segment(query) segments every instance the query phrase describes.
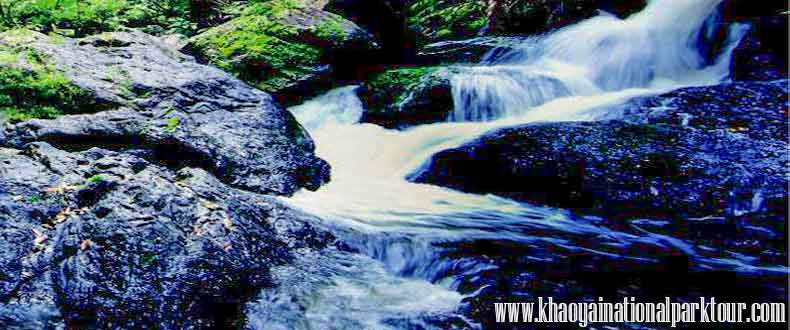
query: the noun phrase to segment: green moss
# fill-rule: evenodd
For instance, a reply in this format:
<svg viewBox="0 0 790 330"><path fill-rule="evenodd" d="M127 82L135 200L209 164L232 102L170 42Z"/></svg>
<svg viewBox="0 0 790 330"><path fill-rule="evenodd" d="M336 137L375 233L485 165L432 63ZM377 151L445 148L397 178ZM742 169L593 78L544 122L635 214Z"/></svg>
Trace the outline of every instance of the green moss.
<svg viewBox="0 0 790 330"><path fill-rule="evenodd" d="M165 128L165 132L169 133L173 133L179 127L180 123L180 118L176 117L172 117L167 120Z"/></svg>
<svg viewBox="0 0 790 330"><path fill-rule="evenodd" d="M102 176L100 175L95 175L93 176L92 176L87 179L86 178L85 185L87 185L96 184L101 182L104 180Z"/></svg>
<svg viewBox="0 0 790 330"><path fill-rule="evenodd" d="M486 6L482 1L458 0L418 0L413 2L407 7L408 23L411 28L420 32L423 37L419 42L424 43L441 40L451 39L466 38L476 35L487 23Z"/></svg>
<svg viewBox="0 0 790 330"><path fill-rule="evenodd" d="M300 42L299 32L295 27L283 24L266 16L242 16L224 25L211 29L192 40L195 50L219 68L228 71L266 91L277 91L308 75L313 74L316 66L320 60L322 52L320 47Z"/></svg>
<svg viewBox="0 0 790 330"><path fill-rule="evenodd" d="M7 33L0 34L0 40L7 41L0 44L0 114L1 120L14 123L35 118L51 119L64 114L80 113L93 108L93 100L87 92L75 85L61 73L57 71L44 55L26 46L22 43L16 44L6 42L12 40L22 42L24 34L15 31Z"/></svg>
<svg viewBox="0 0 790 330"><path fill-rule="evenodd" d="M9 107L0 107L0 122L7 121L12 123L16 123L34 119L54 119L64 114L54 107L46 106L33 106L25 108Z"/></svg>
<svg viewBox="0 0 790 330"><path fill-rule="evenodd" d="M438 70L441 67L417 67L413 68L401 68L384 71L376 75L370 80L369 85L373 88L388 88L394 86L402 86L407 89L415 86L419 84L427 77Z"/></svg>
<svg viewBox="0 0 790 330"><path fill-rule="evenodd" d="M120 93L124 96L128 98L132 98L137 95L132 91L133 87L133 81L129 72L124 70L113 67L107 67L104 80L110 82L115 83Z"/></svg>
<svg viewBox="0 0 790 330"><path fill-rule="evenodd" d="M338 42L346 41L349 37L345 31L343 25L342 18L338 17L330 16L320 23L310 29L313 34L320 39L324 40L328 40Z"/></svg>
<svg viewBox="0 0 790 330"><path fill-rule="evenodd" d="M36 204L41 202L41 197L37 195L29 195L27 199L29 204Z"/></svg>
<svg viewBox="0 0 790 330"><path fill-rule="evenodd" d="M435 73L442 67L438 66L432 66L430 67L400 68L387 70L377 74L370 79L366 85L367 89L371 91L375 96L374 107L378 110L383 110L389 106L395 104L399 104L409 97L413 92L421 89L441 82L442 78Z"/></svg>
<svg viewBox="0 0 790 330"><path fill-rule="evenodd" d="M61 74L50 69L41 67L30 70L7 67L0 67L0 96L0 110L9 121L17 122L35 118L54 118L65 113L79 113L86 103L87 96L83 90L73 84Z"/></svg>

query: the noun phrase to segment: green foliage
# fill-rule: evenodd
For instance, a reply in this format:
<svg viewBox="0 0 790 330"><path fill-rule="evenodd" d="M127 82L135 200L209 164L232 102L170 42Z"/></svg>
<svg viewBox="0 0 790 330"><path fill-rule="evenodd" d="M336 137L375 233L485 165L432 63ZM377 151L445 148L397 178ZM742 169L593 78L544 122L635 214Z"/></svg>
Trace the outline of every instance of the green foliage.
<svg viewBox="0 0 790 330"><path fill-rule="evenodd" d="M86 92L70 82L67 78L53 68L41 54L29 49L0 46L0 117L11 122L18 122L36 118L54 118L63 114L78 113L93 108L92 99Z"/></svg>
<svg viewBox="0 0 790 330"><path fill-rule="evenodd" d="M77 37L116 30L123 26L142 28L150 33L178 33L186 35L194 35L198 29L198 24L192 20L190 0L0 0L0 30L18 28L22 27L47 33L52 32L69 36Z"/></svg>
<svg viewBox="0 0 790 330"><path fill-rule="evenodd" d="M142 28L147 32L154 34L169 34L176 33L186 35L194 35L198 29L198 23L191 20L192 16L190 12L190 4L188 0L126 0L132 3L123 13L123 19L126 26Z"/></svg>
<svg viewBox="0 0 790 330"><path fill-rule="evenodd" d="M44 32L56 32L68 35L81 36L98 32L114 30L121 24L121 11L129 5L125 0L0 0L0 28L6 28L25 27Z"/></svg>
<svg viewBox="0 0 790 330"><path fill-rule="evenodd" d="M250 3L242 12L242 16L257 15L272 17L277 17L282 16L293 10L297 10L303 8L304 4L296 0L274 0L270 1L262 0L258 0Z"/></svg>

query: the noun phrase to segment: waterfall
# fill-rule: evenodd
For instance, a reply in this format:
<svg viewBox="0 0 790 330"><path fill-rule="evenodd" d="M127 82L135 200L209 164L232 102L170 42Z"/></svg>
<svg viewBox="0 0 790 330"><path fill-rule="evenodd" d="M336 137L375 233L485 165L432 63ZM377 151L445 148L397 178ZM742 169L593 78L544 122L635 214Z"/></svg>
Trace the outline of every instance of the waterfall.
<svg viewBox="0 0 790 330"><path fill-rule="evenodd" d="M484 65L464 68L452 80L453 95L456 108L447 120L456 122L469 121L487 121L521 114L550 100L569 95L590 95L634 88L655 88L716 83L727 76L731 47L727 48L711 66L702 51L705 46L699 44L712 30L713 20L707 19L714 15L721 0L652 0L643 11L624 19L603 12L598 16L546 35L526 39L522 45L508 51L493 49L485 58ZM738 41L745 31L742 27L732 27L730 44Z"/></svg>

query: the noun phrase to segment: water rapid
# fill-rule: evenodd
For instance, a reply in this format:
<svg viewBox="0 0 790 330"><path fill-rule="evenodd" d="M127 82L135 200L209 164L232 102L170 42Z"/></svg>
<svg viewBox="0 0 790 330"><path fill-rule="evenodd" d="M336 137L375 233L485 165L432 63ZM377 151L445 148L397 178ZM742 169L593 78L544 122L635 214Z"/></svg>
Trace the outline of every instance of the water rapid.
<svg viewBox="0 0 790 330"><path fill-rule="evenodd" d="M446 256L444 246L482 240L514 242L530 246L531 256L537 262L549 262L559 254L574 252L650 263L652 257L643 246L677 249L704 265L744 271L785 271L781 269L763 269L751 264L748 258L715 256L682 240L650 232L628 233L601 226L598 217L574 217L564 210L535 206L489 195L467 194L435 186L411 183L406 178L419 170L433 153L462 144L492 129L526 123L595 120L606 115L606 109L638 96L653 94L683 86L716 84L727 76L731 49L745 32L745 26L730 26L729 40L716 58L706 58L701 51L709 37L709 23L721 0L652 0L644 10L623 20L606 13L546 35L527 38L520 47L491 52L480 65L455 67L452 87L455 109L445 123L423 125L400 131L358 122L364 111L354 86L343 87L290 109L315 140L318 155L332 165L332 181L316 192L303 191L284 201L319 217L346 245L362 254L317 257L313 266L303 265L314 277L294 279L282 271L280 281L300 283L295 292L264 292L258 304L274 305L286 315L294 315L287 327L302 329L394 329L407 328L427 329L443 327L423 321L425 315L453 316L463 297L458 291L464 280L497 266L478 258ZM278 329L278 322L261 312L250 322L261 329ZM282 296L296 295L298 302L282 303Z"/></svg>

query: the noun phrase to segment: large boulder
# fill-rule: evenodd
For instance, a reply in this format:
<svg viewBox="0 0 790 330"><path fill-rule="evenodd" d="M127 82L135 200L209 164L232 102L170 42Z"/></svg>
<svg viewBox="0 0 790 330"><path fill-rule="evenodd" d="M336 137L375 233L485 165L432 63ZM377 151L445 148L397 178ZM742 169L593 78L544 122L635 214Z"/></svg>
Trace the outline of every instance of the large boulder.
<svg viewBox="0 0 790 330"><path fill-rule="evenodd" d="M743 302L783 301L787 295L787 246L788 86L786 81L755 83L743 82L704 87L685 88L660 95L638 98L611 110L610 119L602 122L531 124L494 131L462 146L436 154L414 180L475 193L495 194L538 204L558 206L572 209L570 226L559 221L548 227L526 219L518 228L523 234L552 238L518 241L494 238L443 244L445 257L454 265L471 264L482 271L460 272L458 291L465 295L464 313L487 329L511 329L510 325L493 322L494 303L533 301L539 297L553 297L558 301L581 301L590 299L635 296L644 301L661 301L665 296L694 298L702 295ZM586 225L596 228L594 233L575 230ZM743 259L749 266L736 266ZM731 257L738 261L721 262Z"/></svg>
<svg viewBox="0 0 790 330"><path fill-rule="evenodd" d="M18 148L35 141L44 141L65 149L80 150L95 146L118 150L133 149L150 151L147 160L175 168L188 166L204 168L226 184L255 192L288 195L301 188L316 189L329 178L329 164L315 156L313 141L290 114L275 103L270 95L253 88L220 70L200 64L174 50L157 38L135 31L112 33L76 40L52 37L29 31L12 31L0 34L0 51L9 54L4 62L0 61L0 75L7 71L15 74L0 76L12 84L17 93L5 100L11 107L2 108L1 113L10 109L26 115L16 118L27 119L31 117L58 118L46 120L39 119L6 126L0 133L0 145Z"/></svg>
<svg viewBox="0 0 790 330"><path fill-rule="evenodd" d="M404 128L415 125L446 121L454 108L451 86L451 77L454 71L453 67L435 67L419 67L391 69L378 73L363 85L358 92L366 108L362 121L372 123L389 128Z"/></svg>
<svg viewBox="0 0 790 330"><path fill-rule="evenodd" d="M494 303L534 301L539 297L552 297L557 301L579 301L634 296L644 301L662 301L666 296L692 300L702 296L743 302L782 301L787 297L787 171L788 162L787 121L787 80L768 83L737 83L680 89L661 95L639 98L612 110L612 120L583 123L531 124L494 131L462 146L435 155L425 171L414 179L475 193L490 193L536 203L567 207L582 214L570 214L572 226L559 221L548 227L525 219L518 231L531 236L552 238L517 241L496 238L442 244L446 249L442 255L457 264L473 264L484 271L463 273L457 290L465 295L463 311L486 329L512 329L510 325L493 321ZM575 230L587 225L595 229L595 233Z"/></svg>
<svg viewBox="0 0 790 330"><path fill-rule="evenodd" d="M232 188L219 181L211 174L199 168L185 168L176 171L147 161L146 151L111 151L95 148L80 152L69 152L57 149L46 143L35 142L21 150L0 148L0 261L0 328L7 329L77 328L131 329L155 326L162 329L228 328L243 322L242 308L260 289L272 285L268 272L272 267L289 263L312 250L324 248L333 237L312 227L317 220L283 206L274 198Z"/></svg>
<svg viewBox="0 0 790 330"><path fill-rule="evenodd" d="M786 219L788 199L786 169L788 165L786 133L787 117L787 90L786 81L775 83L747 83L687 89L625 105L626 121L619 120L598 122L534 124L496 130L460 147L434 154L426 169L413 178L415 182L430 183L476 193L492 193L529 202L573 209L583 213L601 214L613 219L656 218L661 219L683 219L713 217L733 219L747 215L758 218Z"/></svg>
<svg viewBox="0 0 790 330"><path fill-rule="evenodd" d="M335 14L324 11L309 2L293 0L275 0L249 5L240 16L226 23L208 30L192 38L184 50L195 55L200 60L214 65L237 76L264 91L275 94L281 101L292 103L314 94L331 86L330 78L333 73L333 64L344 64L353 63L348 57L357 57L378 47L371 35L353 23Z"/></svg>

